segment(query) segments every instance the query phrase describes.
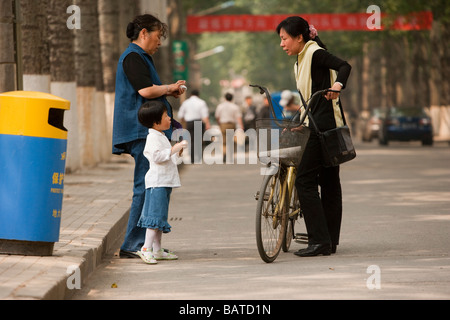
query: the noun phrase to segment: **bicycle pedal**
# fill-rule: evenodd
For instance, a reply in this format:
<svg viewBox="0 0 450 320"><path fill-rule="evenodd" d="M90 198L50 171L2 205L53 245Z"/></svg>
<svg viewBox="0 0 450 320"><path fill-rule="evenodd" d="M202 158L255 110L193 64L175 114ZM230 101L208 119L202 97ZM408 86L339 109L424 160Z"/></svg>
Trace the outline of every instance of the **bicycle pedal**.
<svg viewBox="0 0 450 320"><path fill-rule="evenodd" d="M296 233L295 236L298 237L304 237L308 238L308 234L306 233Z"/></svg>
<svg viewBox="0 0 450 320"><path fill-rule="evenodd" d="M269 200L270 194L271 193L266 192L264 196L264 200L266 201ZM259 200L260 194L259 190L255 195L254 198L255 196L255 200Z"/></svg>
<svg viewBox="0 0 450 320"><path fill-rule="evenodd" d="M308 241L308 235L304 233L296 233L295 236L295 241L299 242L303 242Z"/></svg>

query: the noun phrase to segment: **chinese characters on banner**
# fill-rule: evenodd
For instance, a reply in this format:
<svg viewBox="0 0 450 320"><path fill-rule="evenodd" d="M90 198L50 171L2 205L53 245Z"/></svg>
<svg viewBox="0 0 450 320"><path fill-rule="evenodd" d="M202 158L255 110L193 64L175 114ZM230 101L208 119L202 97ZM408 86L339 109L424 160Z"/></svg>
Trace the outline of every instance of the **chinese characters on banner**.
<svg viewBox="0 0 450 320"><path fill-rule="evenodd" d="M188 16L187 21L187 30L189 34L193 34L207 32L238 32L242 31L247 32L273 32L281 21L294 14L289 15L220 15L198 16ZM301 14L310 24L315 26L320 31L370 31L367 26L367 21L371 15L370 13L344 13L340 14ZM396 30L427 30L431 29L433 17L431 12L426 11L413 13L393 19L388 28ZM380 14L384 22L387 17L385 14ZM387 28L382 25L379 30L383 30Z"/></svg>

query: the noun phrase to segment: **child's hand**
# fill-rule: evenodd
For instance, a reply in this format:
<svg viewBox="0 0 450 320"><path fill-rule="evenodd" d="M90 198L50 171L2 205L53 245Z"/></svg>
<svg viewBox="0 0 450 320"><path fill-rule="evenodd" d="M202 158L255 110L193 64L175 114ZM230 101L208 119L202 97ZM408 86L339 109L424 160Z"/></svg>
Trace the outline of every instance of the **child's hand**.
<svg viewBox="0 0 450 320"><path fill-rule="evenodd" d="M186 148L188 146L188 142L184 140L176 144L172 147L172 154L173 154L179 153L180 157L182 153L184 148Z"/></svg>
<svg viewBox="0 0 450 320"><path fill-rule="evenodd" d="M184 140L179 143L182 145L183 149L188 147L188 142L185 140Z"/></svg>
<svg viewBox="0 0 450 320"><path fill-rule="evenodd" d="M180 142L180 144L182 147L182 148L179 153L178 155L181 157L183 153L184 149L188 147L188 142L185 140L184 140Z"/></svg>

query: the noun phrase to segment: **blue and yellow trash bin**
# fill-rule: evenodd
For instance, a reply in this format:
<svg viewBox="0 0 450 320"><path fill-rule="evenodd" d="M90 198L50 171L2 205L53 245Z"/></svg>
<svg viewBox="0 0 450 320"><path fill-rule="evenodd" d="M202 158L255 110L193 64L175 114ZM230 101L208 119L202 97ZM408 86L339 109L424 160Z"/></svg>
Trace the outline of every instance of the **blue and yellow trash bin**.
<svg viewBox="0 0 450 320"><path fill-rule="evenodd" d="M65 111L70 109L70 102L49 94L38 92L17 91L0 94L0 248L0 253L7 254L46 256L53 254L54 243L59 241L60 226L63 197L67 142L68 133L63 124Z"/></svg>

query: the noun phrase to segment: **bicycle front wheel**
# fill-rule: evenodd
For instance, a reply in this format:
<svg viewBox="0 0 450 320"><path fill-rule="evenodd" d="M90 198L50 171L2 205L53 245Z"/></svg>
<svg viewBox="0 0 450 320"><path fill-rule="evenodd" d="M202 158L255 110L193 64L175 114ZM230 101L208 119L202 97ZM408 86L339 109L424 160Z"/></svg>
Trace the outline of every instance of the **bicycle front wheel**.
<svg viewBox="0 0 450 320"><path fill-rule="evenodd" d="M283 241L285 237L287 220L285 205L281 203L282 183L279 172L277 174L265 176L259 193L257 206L256 219L256 238L258 251L262 260L268 263L273 262L279 254Z"/></svg>
<svg viewBox="0 0 450 320"><path fill-rule="evenodd" d="M294 185L290 199L288 214L287 230L286 231L284 240L282 244L282 248L283 252L288 252L292 241L295 237L295 226L298 219L300 215L300 203L298 199L298 194Z"/></svg>

